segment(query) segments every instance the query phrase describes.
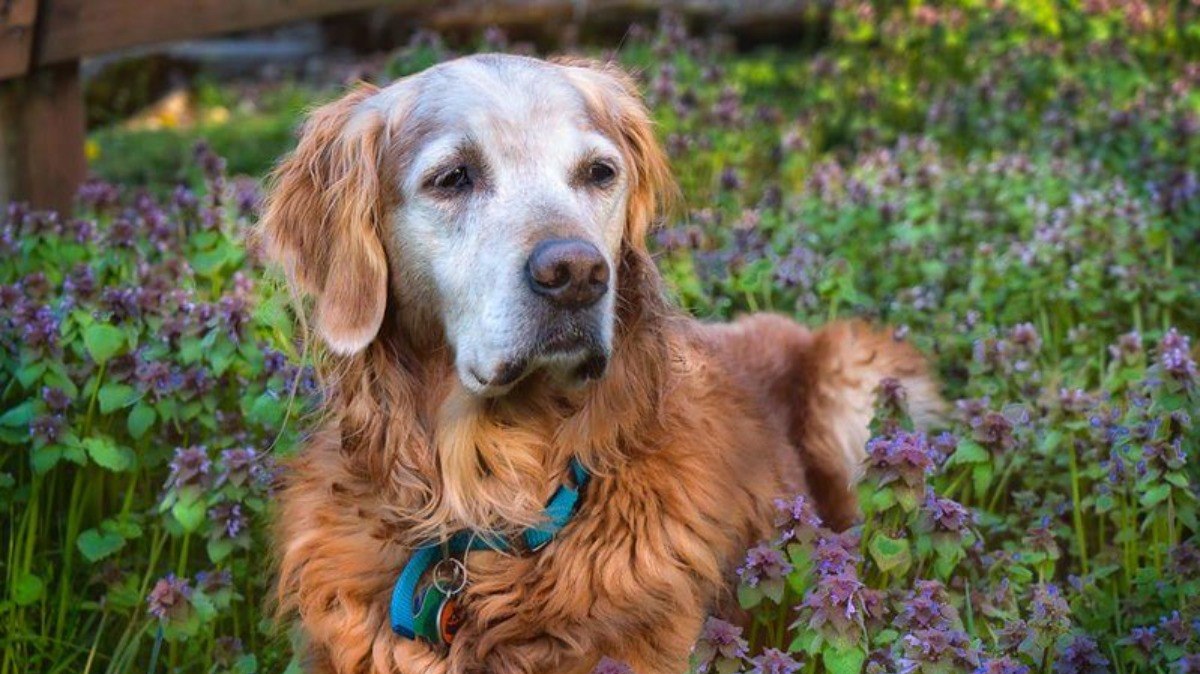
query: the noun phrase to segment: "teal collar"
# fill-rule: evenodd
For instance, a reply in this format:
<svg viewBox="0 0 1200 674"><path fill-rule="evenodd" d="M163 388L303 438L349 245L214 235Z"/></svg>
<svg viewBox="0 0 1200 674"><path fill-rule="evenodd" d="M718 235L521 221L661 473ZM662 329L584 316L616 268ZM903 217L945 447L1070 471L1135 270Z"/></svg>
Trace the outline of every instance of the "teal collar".
<svg viewBox="0 0 1200 674"><path fill-rule="evenodd" d="M485 536L469 531L459 531L446 543L430 543L416 549L396 580L390 603L390 619L392 630L397 634L408 639L419 639L436 644L449 644L457 625L454 597L462 588L446 588L435 582L418 592L422 578L437 564L473 550L514 551L513 542L506 538ZM555 492L545 507L543 524L525 530L520 536L526 549L534 553L546 546L569 522L577 509L582 491L590 479L590 474L576 458L572 458L569 467L574 486L563 484Z"/></svg>

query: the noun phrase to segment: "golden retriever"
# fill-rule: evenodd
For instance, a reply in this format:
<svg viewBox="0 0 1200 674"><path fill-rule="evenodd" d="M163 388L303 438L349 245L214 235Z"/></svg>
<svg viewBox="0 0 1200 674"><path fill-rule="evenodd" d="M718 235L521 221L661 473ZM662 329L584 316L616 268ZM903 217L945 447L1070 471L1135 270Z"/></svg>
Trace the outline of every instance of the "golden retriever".
<svg viewBox="0 0 1200 674"><path fill-rule="evenodd" d="M902 381L916 417L934 414L939 398L917 351L859 323L838 323L814 332L782 317L756 314L727 325L703 325L670 307L644 239L674 183L633 80L613 65L485 54L445 63L381 89L365 85L312 113L295 150L275 172L260 234L268 257L282 268L295 294L311 298L309 322L325 348L318 368L326 386L322 420L286 469L276 528L281 612L297 615L306 638L309 671L359 674L588 672L603 655L625 662L640 674L682 673L706 615L729 609L734 570L746 549L772 531L775 499L809 492L827 523L844 528L857 516L853 482L867 436L875 387L884 376ZM465 556L468 582L458 600L459 629L448 647L396 635L389 624L389 599L398 575L417 547L464 531L509 538L542 521L546 501L563 483L572 457L592 473L574 517L544 550L474 551Z"/></svg>

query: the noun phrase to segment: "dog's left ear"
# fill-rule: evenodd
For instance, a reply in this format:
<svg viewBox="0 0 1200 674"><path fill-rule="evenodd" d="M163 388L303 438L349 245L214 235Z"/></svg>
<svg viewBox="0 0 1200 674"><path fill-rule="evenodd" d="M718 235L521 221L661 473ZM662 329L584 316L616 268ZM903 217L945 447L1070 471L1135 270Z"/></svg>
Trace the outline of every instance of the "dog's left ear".
<svg viewBox="0 0 1200 674"><path fill-rule="evenodd" d="M644 103L635 80L619 66L613 63L575 57L560 57L552 61L564 67L584 98L596 124L611 138L619 144L631 171L631 190L627 209L626 240L638 249L645 250L647 232L658 216L677 195L677 188L672 177L668 160L655 135L651 116Z"/></svg>
<svg viewBox="0 0 1200 674"><path fill-rule="evenodd" d="M360 352L375 338L382 324L386 306L388 266L380 235L385 208L380 176L385 123L379 112L363 103L379 90L364 84L342 98L313 111L306 122L296 150L281 162L273 174L260 231L267 257L283 269L295 293L316 297L314 321L316 331L332 351L346 355Z"/></svg>

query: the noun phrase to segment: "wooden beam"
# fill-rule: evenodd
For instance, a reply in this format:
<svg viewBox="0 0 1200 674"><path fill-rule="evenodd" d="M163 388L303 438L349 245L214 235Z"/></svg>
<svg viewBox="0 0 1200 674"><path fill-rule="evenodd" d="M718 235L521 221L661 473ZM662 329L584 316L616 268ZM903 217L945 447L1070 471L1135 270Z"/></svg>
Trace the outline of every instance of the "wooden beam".
<svg viewBox="0 0 1200 674"><path fill-rule="evenodd" d="M422 0L42 0L41 17L35 64L46 64L62 62L130 47L202 37L387 6L404 8L422 5Z"/></svg>
<svg viewBox="0 0 1200 674"><path fill-rule="evenodd" d="M32 57L38 4L38 0L0 0L0 80L24 75L29 69Z"/></svg>
<svg viewBox="0 0 1200 674"><path fill-rule="evenodd" d="M85 113L78 61L37 68L24 77L0 83L0 204L18 200L30 202L35 208L53 209L68 214L76 191L86 176L85 137Z"/></svg>

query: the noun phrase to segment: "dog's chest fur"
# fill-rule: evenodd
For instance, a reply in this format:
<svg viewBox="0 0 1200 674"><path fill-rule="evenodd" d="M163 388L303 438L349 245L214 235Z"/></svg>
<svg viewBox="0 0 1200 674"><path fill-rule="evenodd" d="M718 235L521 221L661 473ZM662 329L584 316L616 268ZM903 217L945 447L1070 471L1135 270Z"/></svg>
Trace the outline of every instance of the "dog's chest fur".
<svg viewBox="0 0 1200 674"><path fill-rule="evenodd" d="M766 535L772 522L773 499L798 492L803 484L799 458L777 422L765 418L753 397L730 396L739 387L704 348L677 347L652 423L620 437L621 461L597 469L575 517L554 543L538 553L517 556L472 552L468 560L471 581L464 597L465 623L448 655L391 634L386 614L392 585L410 552L395 514L399 506L364 468L355 450L349 453L336 428L319 431L288 467L278 531L282 554L280 596L285 608L297 608L315 646L313 655L318 671L356 672L507 671L567 671L605 654L636 661L681 648L662 649L652 641L692 639L706 613L728 602L731 570L746 547ZM556 485L548 484L530 498L541 501ZM674 665L646 662L647 672ZM531 659L542 664L529 670Z"/></svg>

